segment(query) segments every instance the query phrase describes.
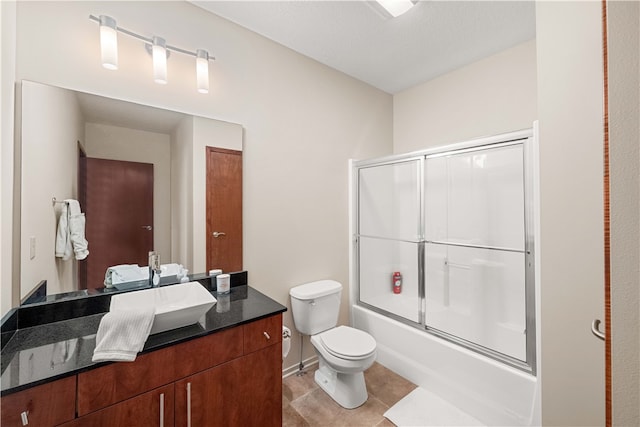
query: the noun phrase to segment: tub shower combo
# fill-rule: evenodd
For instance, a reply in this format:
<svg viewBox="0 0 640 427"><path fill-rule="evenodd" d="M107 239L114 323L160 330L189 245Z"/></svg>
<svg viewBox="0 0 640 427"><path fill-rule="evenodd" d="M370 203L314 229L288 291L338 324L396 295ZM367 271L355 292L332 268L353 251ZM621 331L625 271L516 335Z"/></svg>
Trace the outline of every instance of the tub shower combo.
<svg viewBox="0 0 640 427"><path fill-rule="evenodd" d="M536 304L534 233L534 135L531 129L408 154L352 163L352 312L353 325L372 334L378 343L379 360L405 377L439 395L487 424L496 425L531 425L537 422L539 399L536 392Z"/></svg>

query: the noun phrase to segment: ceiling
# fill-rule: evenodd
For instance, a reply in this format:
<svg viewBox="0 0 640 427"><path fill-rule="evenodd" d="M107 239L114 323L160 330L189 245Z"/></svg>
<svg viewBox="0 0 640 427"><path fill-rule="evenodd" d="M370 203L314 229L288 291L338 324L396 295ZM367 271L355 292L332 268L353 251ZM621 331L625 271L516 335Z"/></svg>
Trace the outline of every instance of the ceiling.
<svg viewBox="0 0 640 427"><path fill-rule="evenodd" d="M375 2L359 0L227 1L212 1L192 0L193 4L229 20L302 54L389 93L394 94L535 37L535 1L443 1L419 0L411 10L397 18L389 18Z"/></svg>

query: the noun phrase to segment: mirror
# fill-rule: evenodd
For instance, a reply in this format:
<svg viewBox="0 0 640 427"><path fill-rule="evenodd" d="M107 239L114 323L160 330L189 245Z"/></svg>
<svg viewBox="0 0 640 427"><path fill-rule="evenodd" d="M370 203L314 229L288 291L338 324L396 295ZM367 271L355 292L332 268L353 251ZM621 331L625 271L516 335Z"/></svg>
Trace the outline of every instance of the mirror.
<svg viewBox="0 0 640 427"><path fill-rule="evenodd" d="M209 119L23 80L20 86L21 107L16 110L19 116L21 169L16 171L16 181L20 183L20 280L22 301L41 281L46 280L47 295L103 288L105 268L90 272L100 253L117 254L107 265L132 264L147 266L148 247L158 252L162 264L181 264L192 273L201 273L210 267L206 258L208 250L206 200L209 151L233 152L242 150L242 125ZM89 254L85 260L77 260L72 250L70 259L56 256L56 240L60 216L67 207L66 199L78 200L86 221L85 228ZM133 243L119 237L105 246L92 229L106 221L103 234L116 235L118 230L130 230L126 235L139 234L144 242L134 255L129 249ZM147 189L144 196L136 195L134 183L139 180L145 181ZM139 178L141 172L131 166L146 165L150 178ZM108 199L106 194L117 187L121 193ZM96 159L103 163L102 172L96 172ZM132 219L142 211L146 219ZM115 176L123 176L121 184L116 184ZM96 200L108 200L99 206ZM140 200L143 208L135 208Z"/></svg>

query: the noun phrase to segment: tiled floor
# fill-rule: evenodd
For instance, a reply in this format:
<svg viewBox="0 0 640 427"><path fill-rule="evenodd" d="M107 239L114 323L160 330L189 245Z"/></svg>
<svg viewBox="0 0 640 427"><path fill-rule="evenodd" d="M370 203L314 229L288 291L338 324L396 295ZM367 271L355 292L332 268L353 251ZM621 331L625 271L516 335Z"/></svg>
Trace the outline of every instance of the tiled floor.
<svg viewBox="0 0 640 427"><path fill-rule="evenodd" d="M378 363L374 363L365 373L365 379L369 396L367 402L359 408L348 410L341 407L316 385L314 379L314 372L317 366L310 368L306 375L299 376L291 375L283 380L283 427L341 426L384 427L395 425L383 417L383 413L406 395L416 388L414 384L394 373Z"/></svg>

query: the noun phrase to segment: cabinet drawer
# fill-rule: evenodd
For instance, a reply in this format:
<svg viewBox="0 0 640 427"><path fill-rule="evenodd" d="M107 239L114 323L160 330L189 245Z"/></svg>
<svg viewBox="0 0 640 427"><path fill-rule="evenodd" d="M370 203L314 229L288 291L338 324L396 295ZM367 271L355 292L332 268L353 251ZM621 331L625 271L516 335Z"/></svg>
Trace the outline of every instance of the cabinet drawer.
<svg viewBox="0 0 640 427"><path fill-rule="evenodd" d="M282 341L282 317L281 313L276 315L272 316L243 325L243 331L244 335L243 339L244 345L244 354L250 353Z"/></svg>
<svg viewBox="0 0 640 427"><path fill-rule="evenodd" d="M22 422L24 412L29 426L51 426L72 420L75 416L76 377L73 376L38 386L2 397L1 402L1 411L0 424L4 427L9 427L27 425Z"/></svg>
<svg viewBox="0 0 640 427"><path fill-rule="evenodd" d="M79 418L71 422L65 424L60 427L109 427L118 426L155 427L159 426L166 427L174 427L174 385L170 384L100 410Z"/></svg>
<svg viewBox="0 0 640 427"><path fill-rule="evenodd" d="M241 328L236 327L183 343L179 344L175 346L176 358L176 378L182 378L204 370L236 358L242 356L243 352L243 333Z"/></svg>
<svg viewBox="0 0 640 427"><path fill-rule="evenodd" d="M78 416L82 416L97 410L132 397L158 387L171 383L176 379L175 370L175 355L174 346L138 356L134 362L117 362L86 372L78 374Z"/></svg>

